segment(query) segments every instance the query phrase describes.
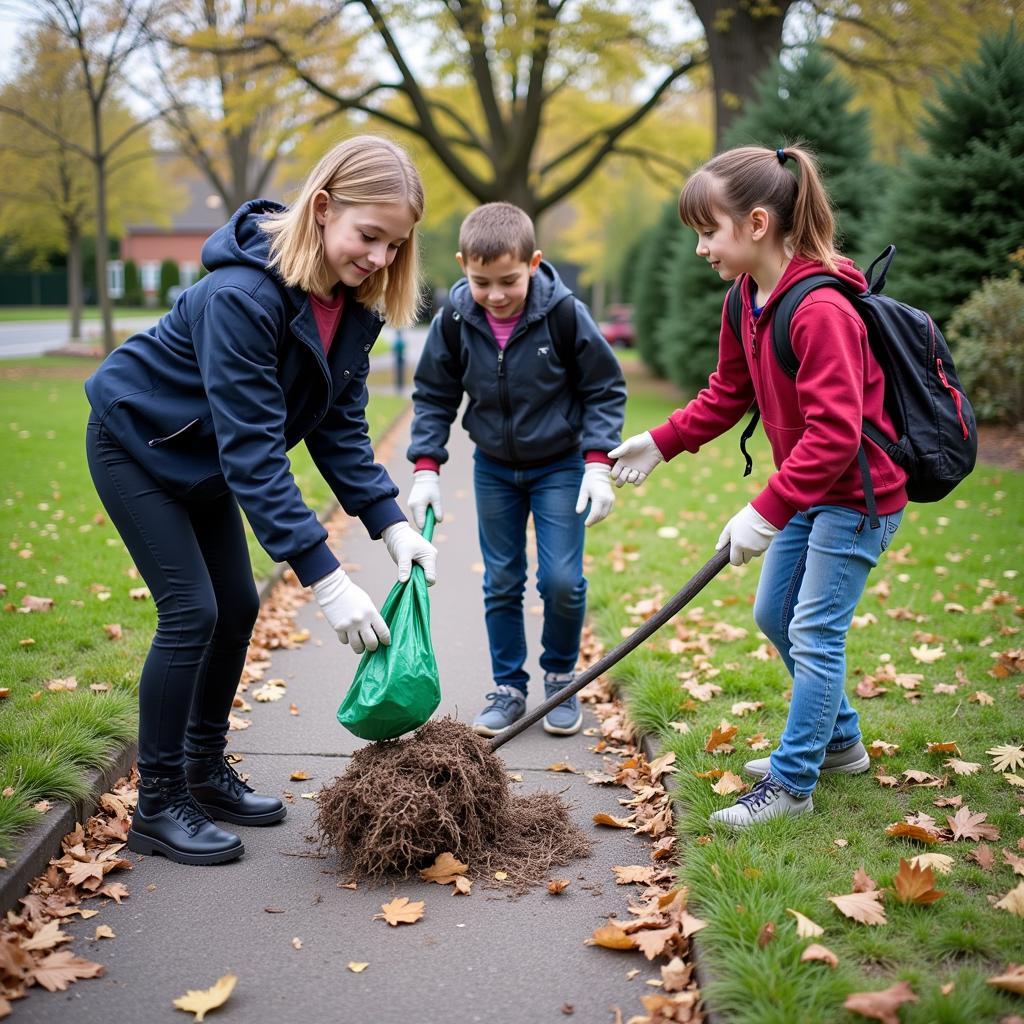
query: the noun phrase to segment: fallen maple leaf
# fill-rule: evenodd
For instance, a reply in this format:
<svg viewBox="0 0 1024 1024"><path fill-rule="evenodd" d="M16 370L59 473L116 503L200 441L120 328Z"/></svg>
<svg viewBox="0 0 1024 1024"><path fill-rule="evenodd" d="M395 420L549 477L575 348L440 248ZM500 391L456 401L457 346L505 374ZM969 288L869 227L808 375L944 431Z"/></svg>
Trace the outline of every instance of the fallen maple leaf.
<svg viewBox="0 0 1024 1024"><path fill-rule="evenodd" d="M555 895L559 894L565 890L570 884L570 879L550 879L547 885L547 889L550 894Z"/></svg>
<svg viewBox="0 0 1024 1024"><path fill-rule="evenodd" d="M105 939L113 939L117 936L109 925L97 925L93 938L94 941Z"/></svg>
<svg viewBox="0 0 1024 1024"><path fill-rule="evenodd" d="M994 855L990 847L983 843L967 854L967 859L975 862L983 870L988 871L993 868L995 861Z"/></svg>
<svg viewBox="0 0 1024 1024"><path fill-rule="evenodd" d="M875 740L866 747L871 758L879 758L883 756L893 756L900 749L899 745L882 740Z"/></svg>
<svg viewBox="0 0 1024 1024"><path fill-rule="evenodd" d="M1015 993L1019 995L1024 995L1024 966L1011 963L1003 974L987 978L985 983L991 986Z"/></svg>
<svg viewBox="0 0 1024 1024"><path fill-rule="evenodd" d="M448 852L444 852L437 856L434 863L428 868L420 870L419 875L425 882L435 882L439 884L448 884L454 881L458 877L464 875L468 868L468 864L461 862Z"/></svg>
<svg viewBox="0 0 1024 1024"><path fill-rule="evenodd" d="M648 960L652 960L663 953L680 935L680 931L676 926L657 929L647 929L634 933L632 938L636 948L640 949Z"/></svg>
<svg viewBox="0 0 1024 1024"><path fill-rule="evenodd" d="M692 967L684 962L677 956L672 958L668 964L661 966L661 978L663 990L667 992L676 992L683 991L689 983L692 972Z"/></svg>
<svg viewBox="0 0 1024 1024"><path fill-rule="evenodd" d="M570 764L565 762L557 762L550 765L545 769L548 771L558 773L578 773L576 769Z"/></svg>
<svg viewBox="0 0 1024 1024"><path fill-rule="evenodd" d="M854 872L853 879L853 892L855 893L876 891L878 888L877 882L867 874L862 865Z"/></svg>
<svg viewBox="0 0 1024 1024"><path fill-rule="evenodd" d="M928 742L926 748L928 753L952 753L959 756L961 752L956 742Z"/></svg>
<svg viewBox="0 0 1024 1024"><path fill-rule="evenodd" d="M925 642L918 647L910 646L910 652L916 661L926 664L931 664L946 656L943 645L939 644L935 647L929 647Z"/></svg>
<svg viewBox="0 0 1024 1024"><path fill-rule="evenodd" d="M893 890L896 897L901 903L930 904L943 897L944 892L934 889L934 875L931 867L914 865L901 857L898 871L893 880Z"/></svg>
<svg viewBox="0 0 1024 1024"><path fill-rule="evenodd" d="M73 936L60 930L60 921L55 919L45 924L29 938L22 939L20 943L21 949L28 951L41 951L51 949L55 946L72 940Z"/></svg>
<svg viewBox="0 0 1024 1024"><path fill-rule="evenodd" d="M843 1005L847 1009L864 1017L880 1021L884 1024L899 1024L898 1010L901 1005L908 1002L917 1002L918 998L913 992L907 982L902 981L884 990L855 993L848 996Z"/></svg>
<svg viewBox="0 0 1024 1024"><path fill-rule="evenodd" d="M612 870L616 877L616 884L622 885L635 883L647 885L651 883L655 868L651 866L631 865L629 866L613 866Z"/></svg>
<svg viewBox="0 0 1024 1024"><path fill-rule="evenodd" d="M1012 771L1024 767L1024 746L1016 746L1007 744L989 749L985 752L993 757L993 771L997 772Z"/></svg>
<svg viewBox="0 0 1024 1024"><path fill-rule="evenodd" d="M1019 917L1024 918L1024 882L1020 882L1015 888L1011 890L1000 900L995 903L994 906L1007 911Z"/></svg>
<svg viewBox="0 0 1024 1024"><path fill-rule="evenodd" d="M902 837L916 840L928 844L938 843L938 836L933 832L920 826L904 822L898 822L890 825L886 828L886 834L895 837Z"/></svg>
<svg viewBox="0 0 1024 1024"><path fill-rule="evenodd" d="M800 958L802 962L807 961L821 961L827 964L830 968L835 969L838 965L838 959L834 953L827 947L816 943L811 943L803 952Z"/></svg>
<svg viewBox="0 0 1024 1024"><path fill-rule="evenodd" d="M801 938L811 938L821 936L824 932L824 928L806 916L799 912L790 908L786 908L788 913L792 915L796 920L797 924L797 935Z"/></svg>
<svg viewBox="0 0 1024 1024"><path fill-rule="evenodd" d="M857 892L828 898L842 914L860 923L867 925L879 925L887 923L884 909L881 905L882 894L876 890L865 892Z"/></svg>
<svg viewBox="0 0 1024 1024"><path fill-rule="evenodd" d="M723 720L718 726L714 727L711 734L704 747L705 752L711 753L715 752L718 748L728 743L735 735L739 728Z"/></svg>
<svg viewBox="0 0 1024 1024"><path fill-rule="evenodd" d="M453 891L452 895L470 895L472 888L472 881L464 876L458 876L454 878Z"/></svg>
<svg viewBox="0 0 1024 1024"><path fill-rule="evenodd" d="M992 706L995 702L993 697L985 691L978 690L968 696L968 700L983 706Z"/></svg>
<svg viewBox="0 0 1024 1024"><path fill-rule="evenodd" d="M309 780L313 777L304 770L299 770L291 773L289 777L291 781L305 781Z"/></svg>
<svg viewBox="0 0 1024 1024"><path fill-rule="evenodd" d="M358 962L350 961L347 965L347 969L354 973L361 973L369 966L369 962Z"/></svg>
<svg viewBox="0 0 1024 1024"><path fill-rule="evenodd" d="M194 1013L196 1022L203 1022L206 1013L223 1005L233 992L238 977L230 973L219 978L211 988L204 990L188 990L186 995L172 1001L175 1007L184 1011Z"/></svg>
<svg viewBox="0 0 1024 1024"><path fill-rule="evenodd" d="M973 841L982 839L997 840L1001 837L998 828L986 822L987 812L973 812L966 805L957 810L955 816L947 816L947 821L953 833L953 840L963 839Z"/></svg>
<svg viewBox="0 0 1024 1024"><path fill-rule="evenodd" d="M50 991L63 991L76 980L103 976L105 970L104 966L76 956L68 949L51 953L37 962L32 969L31 975L36 983Z"/></svg>
<svg viewBox="0 0 1024 1024"><path fill-rule="evenodd" d="M721 795L727 795L735 793L741 793L750 787L737 775L729 771L725 771L719 781L712 786L713 791Z"/></svg>
<svg viewBox="0 0 1024 1024"><path fill-rule="evenodd" d="M969 776L974 774L981 769L982 765L979 763L969 762L956 758L950 758L943 763L952 769L955 774L962 776Z"/></svg>
<svg viewBox="0 0 1024 1024"><path fill-rule="evenodd" d="M411 924L420 920L424 913L424 901L411 901L405 897L397 897L393 900L381 906L382 913L374 915L373 920L383 919L391 926L397 926L403 924Z"/></svg>
<svg viewBox="0 0 1024 1024"><path fill-rule="evenodd" d="M596 824L619 828L628 828L632 827L635 821L635 814L624 818L619 818L604 812L593 815L593 822Z"/></svg>

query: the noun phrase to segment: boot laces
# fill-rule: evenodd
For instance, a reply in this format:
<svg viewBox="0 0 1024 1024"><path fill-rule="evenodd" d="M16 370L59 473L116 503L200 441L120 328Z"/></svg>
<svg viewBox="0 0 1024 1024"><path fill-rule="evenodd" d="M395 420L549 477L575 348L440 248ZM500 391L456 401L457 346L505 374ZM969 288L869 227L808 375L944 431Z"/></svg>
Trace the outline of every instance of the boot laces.
<svg viewBox="0 0 1024 1024"><path fill-rule="evenodd" d="M244 793L255 792L240 776L235 767L222 757L218 760L211 773L211 777L224 784L231 790L233 796L238 796Z"/></svg>
<svg viewBox="0 0 1024 1024"><path fill-rule="evenodd" d="M165 809L179 819L189 828L197 829L211 820L192 796L187 787L183 782L164 783L159 780L154 783L165 803Z"/></svg>

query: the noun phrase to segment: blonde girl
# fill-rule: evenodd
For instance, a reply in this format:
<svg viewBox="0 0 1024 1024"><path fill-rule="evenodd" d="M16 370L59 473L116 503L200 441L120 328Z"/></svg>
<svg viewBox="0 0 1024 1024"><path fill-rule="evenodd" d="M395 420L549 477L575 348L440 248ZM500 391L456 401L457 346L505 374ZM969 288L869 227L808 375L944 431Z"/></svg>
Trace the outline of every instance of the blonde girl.
<svg viewBox="0 0 1024 1024"><path fill-rule="evenodd" d="M309 585L337 636L357 652L390 642L388 630L369 596L347 575L326 543L326 531L304 500L291 473L287 450L304 440L319 470L349 515L360 517L372 538L382 537L403 579L416 561L433 581L437 552L410 527L395 500L397 488L373 456L365 415L369 353L385 319L398 327L413 320L420 291L415 229L425 208L421 180L406 153L391 141L365 134L340 143L315 165L290 208L261 198L246 203L202 247L207 275L180 295L172 309L147 331L133 336L107 358L85 385L91 408L86 444L88 463L98 494L156 601L158 625L140 677L139 798L128 839L129 849L189 864L224 863L244 853L240 837L215 825L212 818L247 826L272 824L286 815L279 799L254 793L224 760L229 713L259 606L239 508L270 557L290 564L302 584Z"/></svg>

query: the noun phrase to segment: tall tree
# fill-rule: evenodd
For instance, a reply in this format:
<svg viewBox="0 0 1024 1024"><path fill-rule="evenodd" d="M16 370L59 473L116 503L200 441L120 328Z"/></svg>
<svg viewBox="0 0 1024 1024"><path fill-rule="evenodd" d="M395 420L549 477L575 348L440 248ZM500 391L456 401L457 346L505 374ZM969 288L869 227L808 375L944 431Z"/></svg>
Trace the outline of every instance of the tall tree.
<svg viewBox="0 0 1024 1024"><path fill-rule="evenodd" d="M25 37L16 74L0 93L0 104L23 114L0 113L0 134L6 140L0 151L0 230L13 247L29 259L42 260L55 253L65 254L71 338L81 338L83 242L95 227L94 167L86 154L90 139L87 99L81 87L78 56L52 28L45 27ZM151 144L146 132L132 133L108 167L108 222L115 232L126 218L144 217L159 222L166 214L172 191L158 186ZM136 123L134 116L116 100L105 108L105 130L108 135L121 135Z"/></svg>
<svg viewBox="0 0 1024 1024"><path fill-rule="evenodd" d="M337 108L310 92L279 60L268 60L258 52L233 45L285 19L295 6L287 0L183 0L161 24L154 55L167 112L165 120L180 151L194 164L221 198L228 213L266 190L283 158L301 135ZM346 71L354 40L342 36L335 26L332 36L322 39L322 53L330 52L339 75L352 79Z"/></svg>
<svg viewBox="0 0 1024 1024"><path fill-rule="evenodd" d="M459 186L480 202L508 199L535 216L572 194L612 154L628 147L627 134L651 112L674 85L705 61L701 43L679 47L654 41L664 37L652 15L621 0L507 0L499 5L478 0L437 0L412 6L395 0L354 0L340 5L349 24L354 26L353 9L365 15L364 30L391 67L390 75L352 89L339 89L325 79L315 35L329 23L324 15L299 26L295 17L260 39L251 36L245 45L270 47L302 81L341 110L359 112L424 141ZM653 83L640 98L596 125L571 128L557 138L545 136L552 99L573 89L596 98L629 95L646 79ZM458 80L472 84L469 103L454 105L426 81L432 75L442 82ZM428 74L418 74L404 41L414 32L417 43L433 45L434 66Z"/></svg>
<svg viewBox="0 0 1024 1024"><path fill-rule="evenodd" d="M1003 34L984 37L978 51L939 87L937 101L929 106L920 131L926 150L910 156L893 196L887 224L899 251L890 276L892 294L928 310L941 326L957 306L988 277L1008 276L1013 265L1012 256L1024 237L1024 36L1013 26Z"/></svg>
<svg viewBox="0 0 1024 1024"><path fill-rule="evenodd" d="M114 346L112 309L107 282L107 269L109 246L109 178L111 166L124 146L139 132L145 130L152 119L136 120L128 127L108 136L105 115L116 98L128 61L146 43L163 7L157 0L36 0L25 8L27 16L54 33L77 58L80 86L85 98L88 142L83 145L67 142L90 161L94 172L95 196L96 286L102 318L104 351L111 352ZM41 120L22 108L0 104L0 111L8 113L56 141L56 133Z"/></svg>

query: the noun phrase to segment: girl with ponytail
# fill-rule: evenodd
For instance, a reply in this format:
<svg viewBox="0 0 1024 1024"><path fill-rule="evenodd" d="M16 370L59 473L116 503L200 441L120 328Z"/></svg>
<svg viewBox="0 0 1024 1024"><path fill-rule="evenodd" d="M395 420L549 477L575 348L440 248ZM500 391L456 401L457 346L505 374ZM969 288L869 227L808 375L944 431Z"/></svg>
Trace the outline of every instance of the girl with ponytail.
<svg viewBox="0 0 1024 1024"><path fill-rule="evenodd" d="M833 210L812 152L800 145L774 149L752 146L725 151L704 165L686 182L679 199L680 220L698 233L697 252L723 280L735 281L743 302L737 338L723 304L718 364L706 387L684 408L674 411L665 423L629 439L608 454L616 460L611 475L618 485L642 483L658 464L686 451L691 453L734 426L756 402L777 468L759 494L725 524L716 546L729 547L731 563L741 565L767 551L757 590L753 618L777 648L792 679L792 697L784 733L770 757L747 762L745 772L760 781L731 807L713 813L711 820L737 830L777 816L802 814L813 810L812 794L821 773L857 774L870 767L856 713L844 692L847 632L870 571L896 534L906 502L906 475L877 445L863 443L870 473L863 474L858 464L865 418L891 437L894 427L884 407L884 375L870 348L865 325L841 291L823 287L809 293L794 310L789 338L799 364L794 380L775 359L771 338L772 318L789 286L811 275L827 273L859 292L867 286L862 273L835 248ZM863 480L872 480L880 527L870 528Z"/></svg>

